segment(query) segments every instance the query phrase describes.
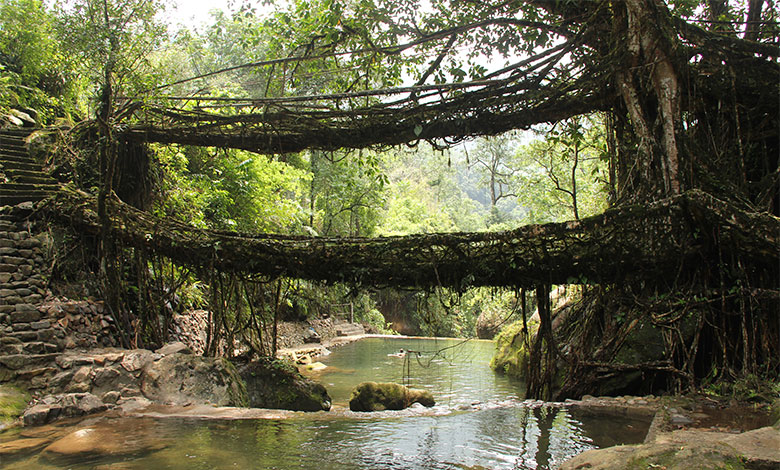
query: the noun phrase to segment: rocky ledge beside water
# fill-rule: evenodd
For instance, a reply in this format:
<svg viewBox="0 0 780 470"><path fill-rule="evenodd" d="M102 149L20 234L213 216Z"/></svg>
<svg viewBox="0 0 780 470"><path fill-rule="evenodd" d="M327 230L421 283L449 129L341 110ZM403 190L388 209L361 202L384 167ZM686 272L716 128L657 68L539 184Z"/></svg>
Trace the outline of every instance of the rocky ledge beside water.
<svg viewBox="0 0 780 470"><path fill-rule="evenodd" d="M720 400L705 396L675 397L629 397L603 398L585 397L581 400L566 402L568 406L597 414L638 415L653 416L653 421L643 444L625 445L587 451L564 463L559 470L643 470L647 469L670 470L780 470L780 397L772 404L739 403L732 400Z"/></svg>
<svg viewBox="0 0 780 470"><path fill-rule="evenodd" d="M86 351L68 350L56 356L50 365L49 378L44 389L32 398L20 389L7 384L0 386L0 428L20 423L26 426L45 424L61 418L80 417L113 409L138 410L153 404L178 406L203 405L222 407L240 407L277 408L307 411L326 410L330 408L330 400L324 387L301 376L295 368L282 361L269 359L236 365L226 359L195 356L183 343L173 343L154 351L141 349L127 350L112 348L93 349ZM21 419L13 419L22 412Z"/></svg>

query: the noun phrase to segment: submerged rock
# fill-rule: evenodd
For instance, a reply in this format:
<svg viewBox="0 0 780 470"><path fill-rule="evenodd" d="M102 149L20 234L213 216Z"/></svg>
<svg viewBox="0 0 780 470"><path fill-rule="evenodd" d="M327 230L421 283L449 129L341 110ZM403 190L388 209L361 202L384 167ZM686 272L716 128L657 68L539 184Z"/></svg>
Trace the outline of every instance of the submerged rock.
<svg viewBox="0 0 780 470"><path fill-rule="evenodd" d="M365 382L360 384L353 390L349 403L351 411L367 411L400 410L404 409L415 403L419 403L427 407L431 407L435 405L435 401L431 393L427 391L410 389L402 385L394 383L387 383Z"/></svg>
<svg viewBox="0 0 780 470"><path fill-rule="evenodd" d="M324 386L302 376L294 366L282 360L263 358L240 367L239 372L246 385L250 407L258 408L284 409L299 411L328 411L331 406L331 400Z"/></svg>
<svg viewBox="0 0 780 470"><path fill-rule="evenodd" d="M234 365L225 359L202 357L184 354L171 354L148 364L143 368L141 390L146 398L158 403L180 405L205 403L221 406L247 406L248 400L245 387Z"/></svg>
<svg viewBox="0 0 780 470"><path fill-rule="evenodd" d="M42 447L49 443L49 440L45 438L24 438L6 442L0 443L0 461L4 457L10 457L34 453Z"/></svg>
<svg viewBox="0 0 780 470"><path fill-rule="evenodd" d="M153 424L146 420L124 420L118 421L100 422L90 426L81 428L58 439L42 450L41 457L46 460L55 461L77 462L89 457L113 457L143 454L165 448L167 444L159 435Z"/></svg>

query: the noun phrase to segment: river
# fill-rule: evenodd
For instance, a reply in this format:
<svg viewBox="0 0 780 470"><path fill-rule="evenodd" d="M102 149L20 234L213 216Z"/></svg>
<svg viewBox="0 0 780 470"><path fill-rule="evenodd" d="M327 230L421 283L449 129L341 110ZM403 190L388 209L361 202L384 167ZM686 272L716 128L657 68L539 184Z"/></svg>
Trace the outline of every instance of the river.
<svg viewBox="0 0 780 470"><path fill-rule="evenodd" d="M329 389L335 407L330 412L298 413L287 419L227 421L137 418L101 418L27 430L16 430L0 435L0 442L24 437L41 439L41 445L23 456L0 457L0 467L11 470L37 468L48 469L138 470L143 469L319 469L552 469L562 461L587 449L625 443L641 442L650 423L626 418L582 416L562 405L522 400L523 384L494 373L488 365L494 346L490 341L398 338L367 338L341 347L320 360L329 367L312 375ZM348 411L349 393L354 386L365 380L400 382L433 392L438 404L430 409L415 405L408 410L358 414ZM55 458L39 450L59 436L81 429L96 433L113 442L102 453L70 459ZM401 357L400 350L410 351Z"/></svg>

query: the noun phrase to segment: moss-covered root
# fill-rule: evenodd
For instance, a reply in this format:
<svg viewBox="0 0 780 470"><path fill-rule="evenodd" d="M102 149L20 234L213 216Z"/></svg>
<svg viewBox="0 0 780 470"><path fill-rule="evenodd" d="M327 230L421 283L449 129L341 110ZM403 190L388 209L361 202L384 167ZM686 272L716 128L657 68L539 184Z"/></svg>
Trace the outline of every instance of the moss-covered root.
<svg viewBox="0 0 780 470"><path fill-rule="evenodd" d="M30 397L27 392L11 385L5 384L0 385L0 431L13 426L18 422L18 417L22 415L29 401Z"/></svg>
<svg viewBox="0 0 780 470"><path fill-rule="evenodd" d="M431 393L427 391L409 389L402 385L394 383L387 383L365 382L358 385L353 391L350 400L350 410L355 411L366 411L401 410L406 408L416 402L428 407L435 406L435 401Z"/></svg>

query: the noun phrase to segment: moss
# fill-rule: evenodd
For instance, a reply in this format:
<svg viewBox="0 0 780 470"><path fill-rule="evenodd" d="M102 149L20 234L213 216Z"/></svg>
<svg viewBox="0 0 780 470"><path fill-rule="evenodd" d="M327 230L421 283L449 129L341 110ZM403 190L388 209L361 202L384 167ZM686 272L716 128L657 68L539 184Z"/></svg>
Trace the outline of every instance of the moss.
<svg viewBox="0 0 780 470"><path fill-rule="evenodd" d="M6 427L22 415L30 399L29 393L12 385L4 384L0 386L0 429Z"/></svg>
<svg viewBox="0 0 780 470"><path fill-rule="evenodd" d="M230 379L229 395L233 406L242 407L249 407L249 400L245 382L240 375L235 365L226 359L222 358L222 363Z"/></svg>
<svg viewBox="0 0 780 470"><path fill-rule="evenodd" d="M513 377L523 378L526 370L529 353L525 346L527 336L535 334L538 329L538 322L528 322L529 333L523 332L523 325L522 321L517 321L502 329L496 338L496 351L490 363L491 368L497 371Z"/></svg>
<svg viewBox="0 0 780 470"><path fill-rule="evenodd" d="M362 382L352 392L349 403L351 411L369 411L400 410L405 408L416 402L428 407L435 406L435 401L432 394L427 391L409 389L401 384L391 383Z"/></svg>
<svg viewBox="0 0 780 470"><path fill-rule="evenodd" d="M331 401L325 387L302 376L298 370L289 362L276 359L262 358L258 360L242 366L239 372L244 379L249 397L249 405L253 407L296 410L301 411L312 411L329 410Z"/></svg>

